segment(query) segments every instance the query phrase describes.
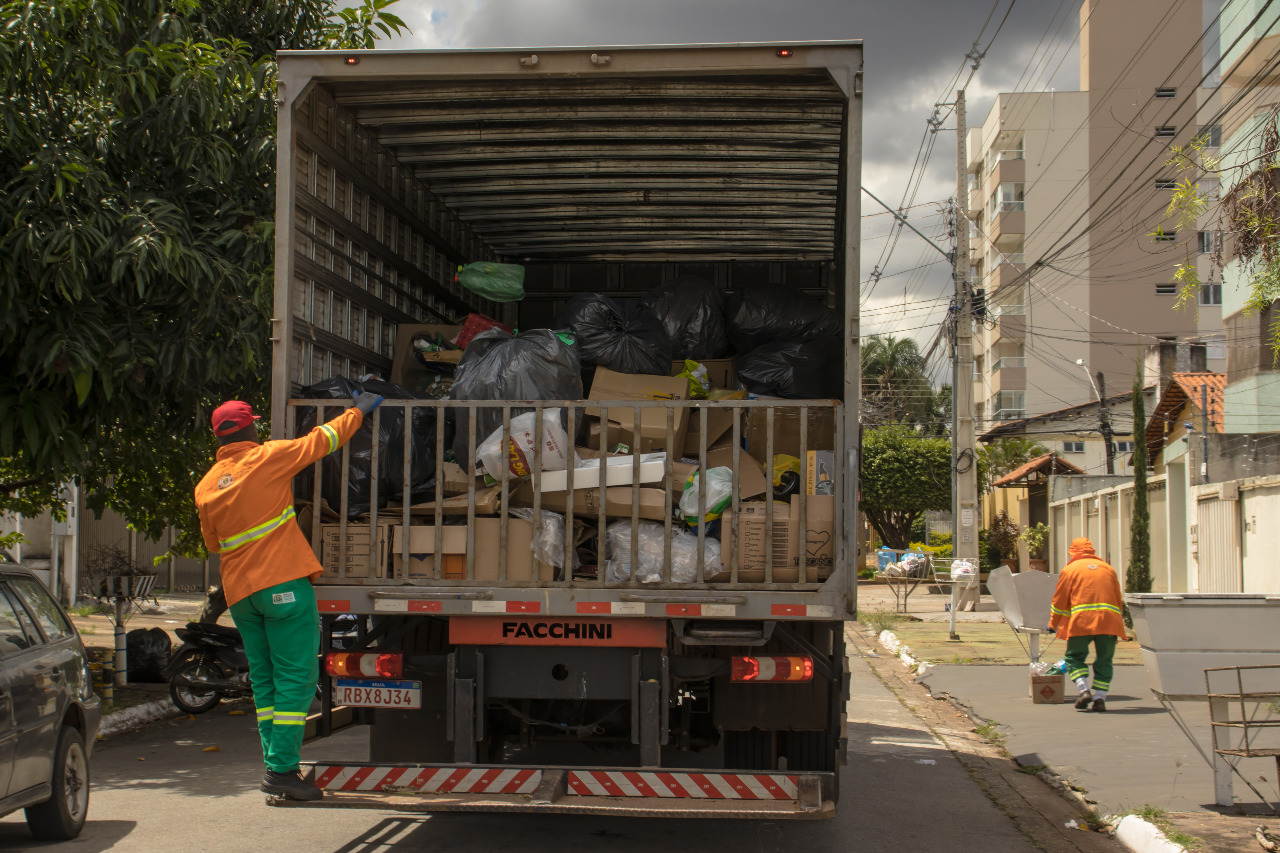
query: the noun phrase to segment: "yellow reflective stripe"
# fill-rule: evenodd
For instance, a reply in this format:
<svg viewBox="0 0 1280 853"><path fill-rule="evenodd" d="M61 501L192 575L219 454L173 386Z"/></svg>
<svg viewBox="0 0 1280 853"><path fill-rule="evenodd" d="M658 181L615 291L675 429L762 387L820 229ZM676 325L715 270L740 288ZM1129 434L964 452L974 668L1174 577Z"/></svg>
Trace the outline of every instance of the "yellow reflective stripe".
<svg viewBox="0 0 1280 853"><path fill-rule="evenodd" d="M294 518L296 514L291 504L278 516L249 530L225 540L219 542L221 550L225 551L237 548L266 536L282 525Z"/></svg>
<svg viewBox="0 0 1280 853"><path fill-rule="evenodd" d="M329 449L328 453L332 453L339 447L339 437L337 432L333 427L328 424L323 424L318 428L329 438Z"/></svg>
<svg viewBox="0 0 1280 853"><path fill-rule="evenodd" d="M1071 611L1061 609L1051 606L1051 613L1058 615L1069 615Z"/></svg>
<svg viewBox="0 0 1280 853"><path fill-rule="evenodd" d="M1071 614L1089 611L1109 611L1117 614L1121 614L1121 609L1115 605L1104 603L1096 603L1092 604L1082 604L1073 606L1071 610Z"/></svg>
<svg viewBox="0 0 1280 853"><path fill-rule="evenodd" d="M275 725L305 725L306 722L307 712L275 712L273 723Z"/></svg>
<svg viewBox="0 0 1280 853"><path fill-rule="evenodd" d="M259 721L271 718L274 710L272 706L263 708L257 709L257 718Z"/></svg>

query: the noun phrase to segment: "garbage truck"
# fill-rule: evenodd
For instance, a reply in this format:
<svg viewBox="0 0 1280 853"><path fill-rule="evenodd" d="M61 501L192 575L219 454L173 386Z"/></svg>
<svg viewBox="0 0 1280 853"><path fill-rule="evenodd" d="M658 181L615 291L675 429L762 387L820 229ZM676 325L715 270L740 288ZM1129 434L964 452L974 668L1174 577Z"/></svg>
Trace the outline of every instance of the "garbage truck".
<svg viewBox="0 0 1280 853"><path fill-rule="evenodd" d="M276 806L778 818L830 818L837 803L849 690L844 629L856 612L859 256L862 44L847 42L461 50L282 51L279 55L277 208L271 421L273 438L295 437L343 411L354 387L378 388L386 399L354 440L297 478L296 515L325 569L316 586L322 620L355 616L356 639L322 653L322 698L307 756L322 755L338 734L359 744L304 763L303 772L327 794L318 803L276 802Z"/></svg>

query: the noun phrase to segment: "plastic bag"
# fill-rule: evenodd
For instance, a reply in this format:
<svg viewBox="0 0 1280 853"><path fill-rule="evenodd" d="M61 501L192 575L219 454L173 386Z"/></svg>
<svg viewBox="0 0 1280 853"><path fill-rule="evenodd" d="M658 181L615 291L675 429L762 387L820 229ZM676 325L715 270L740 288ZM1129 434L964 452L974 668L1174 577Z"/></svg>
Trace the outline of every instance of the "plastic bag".
<svg viewBox="0 0 1280 853"><path fill-rule="evenodd" d="M149 629L136 628L126 633L127 681L134 683L162 683L167 681L165 671L168 665L171 651L171 641L169 636L164 630L157 627Z"/></svg>
<svg viewBox="0 0 1280 853"><path fill-rule="evenodd" d="M507 467L512 476L520 478L531 476L534 464L533 449L539 442L535 436L536 412L527 412L511 419L509 435L504 447L501 424L477 447L476 462L489 478L495 481L500 480L503 467ZM542 471L565 470L572 452L568 438L561 424L561 409L544 409L541 443L541 459Z"/></svg>
<svg viewBox="0 0 1280 853"><path fill-rule="evenodd" d="M711 390L710 381L706 367L696 361L687 358L684 362L685 368L677 377L688 379L688 391L690 399L708 399Z"/></svg>
<svg viewBox="0 0 1280 853"><path fill-rule="evenodd" d="M457 279L465 288L481 296L496 302L510 302L522 300L525 295L523 284L525 273L524 266L489 262L476 262L459 267Z"/></svg>
<svg viewBox="0 0 1280 853"><path fill-rule="evenodd" d="M578 400L584 397L578 349L571 335L560 335L549 330L539 329L525 332L516 337L495 330L483 333L473 340L461 358L449 397L456 400ZM469 452L469 411L457 410L453 447L459 465L470 466L473 454ZM476 428L477 442L502 427L502 410L497 408L476 409ZM531 410L527 409L512 409L512 418Z"/></svg>
<svg viewBox="0 0 1280 853"><path fill-rule="evenodd" d="M779 342L800 342L832 337L838 341L843 337L843 321L841 315L795 289L776 284L747 284L727 299L726 314L728 338L739 353L744 353L768 343Z"/></svg>
<svg viewBox="0 0 1280 853"><path fill-rule="evenodd" d="M532 552L535 559L542 563L563 569L565 524L563 514L541 509L539 522L534 524L534 536L532 544ZM533 510L529 508L511 508L508 513L513 517L522 518L532 523L534 518ZM570 550L574 569L582 565L575 548Z"/></svg>
<svg viewBox="0 0 1280 853"><path fill-rule="evenodd" d="M665 527L661 524L647 521L637 524L637 580L642 583L662 583L665 557ZM626 582L630 576L632 526L630 521L618 521L609 525L606 531L607 556L606 579L613 583ZM671 581L678 583L695 583L697 578L698 535L673 527L671 545ZM721 549L719 540L704 535L703 559L704 563L704 577L709 577L721 569Z"/></svg>
<svg viewBox="0 0 1280 853"><path fill-rule="evenodd" d="M905 577L922 578L927 576L929 568L929 561L926 555L918 553L907 553L898 564L902 570Z"/></svg>
<svg viewBox="0 0 1280 853"><path fill-rule="evenodd" d="M707 470L706 501L705 505L706 509L705 521L710 522L719 519L732 499L733 476L730 467L715 467ZM686 481L679 504L679 513L687 524L695 525L699 523L698 511L700 486L699 482L700 472L695 471Z"/></svg>
<svg viewBox="0 0 1280 853"><path fill-rule="evenodd" d="M773 483L775 487L781 487L783 474L790 472L799 475L802 471L801 461L796 457L784 454L778 454L773 457Z"/></svg>
<svg viewBox="0 0 1280 853"><path fill-rule="evenodd" d="M557 317L558 326L572 330L577 337L583 362L603 366L618 373L669 375L673 357L671 343L661 321L649 308L635 303L624 305L602 294L586 293L571 298Z"/></svg>
<svg viewBox="0 0 1280 853"><path fill-rule="evenodd" d="M659 318L671 342L674 359L702 360L722 357L728 349L724 315L725 307L724 294L712 283L696 276L681 276L663 284L642 301Z"/></svg>
<svg viewBox="0 0 1280 853"><path fill-rule="evenodd" d="M841 383L841 367L835 342L830 339L823 340L768 343L734 359L738 380L752 394L790 398L815 399L838 397Z"/></svg>
<svg viewBox="0 0 1280 853"><path fill-rule="evenodd" d="M510 327L493 318L477 313L470 313L464 319L461 331L455 337L453 342L457 347L465 350L474 339L484 332L491 330L499 330L510 336L515 331Z"/></svg>
<svg viewBox="0 0 1280 853"><path fill-rule="evenodd" d="M378 507L382 508L390 501L400 502L403 493L404 431L404 409L386 406L378 410L379 436ZM434 410L428 407L413 408L410 468L410 501L429 500L433 493L435 476L436 419ZM347 518L354 519L369 512L371 503L372 423L374 418L370 415L349 443ZM397 385L377 380L354 382L344 377L332 377L301 390L302 398L351 401L354 391L367 391L391 399L424 398ZM334 512L340 512L343 451L325 456L322 462L322 498ZM295 479L295 497L301 501L311 501L314 494L314 466L307 466ZM296 435L303 436L316 426L316 410L310 406L297 409ZM342 414L343 408L326 408L325 421Z"/></svg>

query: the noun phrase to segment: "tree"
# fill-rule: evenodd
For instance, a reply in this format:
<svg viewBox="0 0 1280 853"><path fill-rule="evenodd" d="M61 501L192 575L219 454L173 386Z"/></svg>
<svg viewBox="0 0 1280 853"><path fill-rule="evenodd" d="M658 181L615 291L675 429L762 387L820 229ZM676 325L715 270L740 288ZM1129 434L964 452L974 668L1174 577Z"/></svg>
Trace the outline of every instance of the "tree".
<svg viewBox="0 0 1280 853"><path fill-rule="evenodd" d="M1152 578L1150 570L1150 540L1149 531L1150 519L1147 489L1147 446L1142 434L1146 424L1144 399L1141 384L1141 371L1137 372L1132 395L1134 432L1136 437L1133 461L1135 475L1134 486L1134 498L1130 529L1131 534L1130 557L1125 579L1125 591L1135 593L1150 592L1152 588Z"/></svg>
<svg viewBox="0 0 1280 853"><path fill-rule="evenodd" d="M0 297L0 349L6 369L0 377L0 510L52 506L60 483L77 478L95 510L114 508L145 534L156 538L171 522L186 532L178 551L200 551L191 490L214 456L207 415L223 398L238 397L261 406L267 399L272 281L275 144L275 51L283 48L372 48L376 34L398 31L403 23L385 10L393 0L365 0L361 8L338 10L332 0L35 0L0 0L0 67L5 68L4 97L0 99Z"/></svg>
<svg viewBox="0 0 1280 853"><path fill-rule="evenodd" d="M995 480L1016 469L1032 459L1050 453L1049 449L1035 440L1016 436L997 439L978 450L979 464L979 483L983 494L991 490L991 485Z"/></svg>
<svg viewBox="0 0 1280 853"><path fill-rule="evenodd" d="M861 508L883 541L891 548L908 548L912 523L927 510L942 510L950 507L950 481L951 461L950 444L945 438L924 438L906 425L895 424L865 430L863 439L861 479Z"/></svg>
<svg viewBox="0 0 1280 853"><path fill-rule="evenodd" d="M937 419L929 413L934 404L934 394L926 375L926 363L913 339L877 335L869 338L863 343L861 355L864 422L873 425L900 423L908 423L920 426L934 423Z"/></svg>

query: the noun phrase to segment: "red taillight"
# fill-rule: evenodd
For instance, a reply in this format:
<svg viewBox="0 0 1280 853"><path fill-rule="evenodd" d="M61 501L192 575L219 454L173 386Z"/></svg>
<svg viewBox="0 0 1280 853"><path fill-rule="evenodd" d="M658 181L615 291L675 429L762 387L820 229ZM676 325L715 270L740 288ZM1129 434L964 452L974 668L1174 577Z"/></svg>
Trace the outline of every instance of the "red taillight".
<svg viewBox="0 0 1280 853"><path fill-rule="evenodd" d="M330 676L353 677L365 677L400 678L403 673L403 655L388 653L366 653L332 652L326 655L325 662L326 671Z"/></svg>
<svg viewBox="0 0 1280 853"><path fill-rule="evenodd" d="M788 58L792 56L793 52L791 49L781 48L776 51L776 55L781 58Z"/></svg>
<svg viewBox="0 0 1280 853"><path fill-rule="evenodd" d="M736 656L731 659L731 680L735 682L775 683L780 682L807 682L812 680L814 670L812 658L803 656Z"/></svg>

